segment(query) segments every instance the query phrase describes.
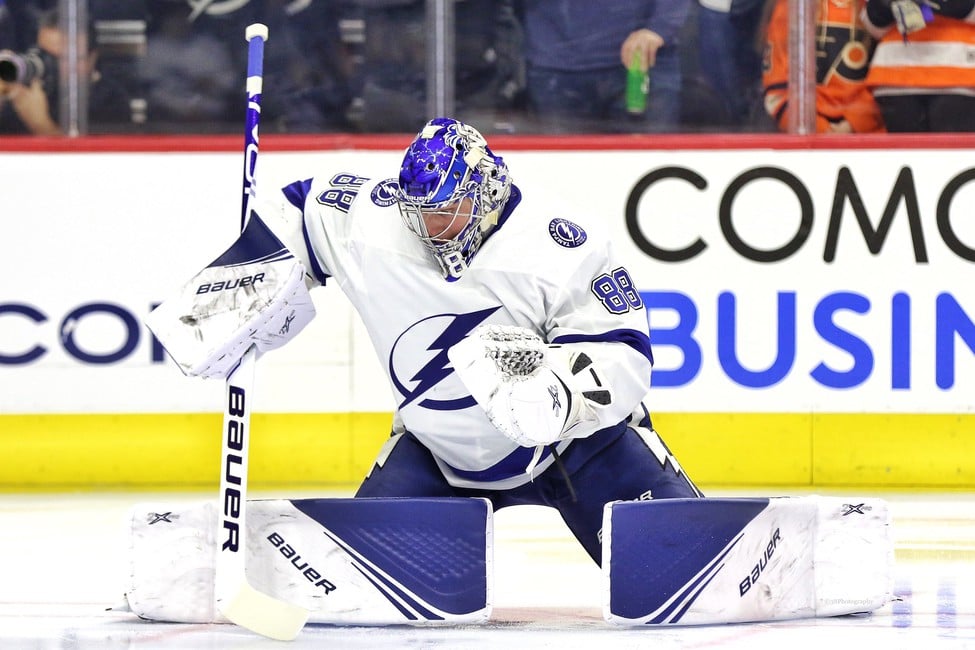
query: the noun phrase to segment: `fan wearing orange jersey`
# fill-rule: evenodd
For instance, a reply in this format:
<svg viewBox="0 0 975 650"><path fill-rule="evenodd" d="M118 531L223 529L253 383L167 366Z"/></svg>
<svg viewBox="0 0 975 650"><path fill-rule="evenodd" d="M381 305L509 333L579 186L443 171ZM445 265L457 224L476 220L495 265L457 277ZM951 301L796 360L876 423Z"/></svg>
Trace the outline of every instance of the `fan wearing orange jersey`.
<svg viewBox="0 0 975 650"><path fill-rule="evenodd" d="M870 91L864 83L875 43L859 18L862 0L822 0L816 12L816 131L822 133L881 132L885 130L879 109ZM789 19L788 0L773 0L775 4L768 24L763 67L764 104L767 112L783 131L787 130L790 110L789 75Z"/></svg>
<svg viewBox="0 0 975 650"><path fill-rule="evenodd" d="M922 132L937 131L966 132L975 131L975 0L939 0L935 2L915 2L911 0L869 0L862 15L865 26L879 41L866 81L881 108L888 130L899 132ZM912 13L927 15L920 21L904 21Z"/></svg>

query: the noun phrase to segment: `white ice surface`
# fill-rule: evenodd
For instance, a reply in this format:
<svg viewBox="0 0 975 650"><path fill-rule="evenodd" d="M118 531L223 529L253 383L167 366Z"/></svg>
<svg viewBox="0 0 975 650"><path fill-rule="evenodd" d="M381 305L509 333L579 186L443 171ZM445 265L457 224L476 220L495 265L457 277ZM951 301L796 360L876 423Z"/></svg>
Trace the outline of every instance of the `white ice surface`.
<svg viewBox="0 0 975 650"><path fill-rule="evenodd" d="M662 629L619 629L603 622L600 572L571 537L554 511L528 506L502 510L495 514L495 595L492 619L484 625L441 628L392 627L374 628L307 626L290 647L358 649L396 648L507 649L536 648L578 649L609 648L735 648L789 650L793 648L939 650L943 648L975 648L975 493L940 494L899 492L864 494L889 499L894 522L897 561L895 572L899 600L870 615L775 623ZM289 648L286 643L265 639L231 625L192 625L143 622L129 613L106 609L121 603L127 534L125 518L130 506L141 502L207 498L198 494L84 494L0 495L0 646L3 650L101 648ZM281 495L262 493L253 497L348 496L334 493ZM785 491L734 493L755 496L779 496Z"/></svg>

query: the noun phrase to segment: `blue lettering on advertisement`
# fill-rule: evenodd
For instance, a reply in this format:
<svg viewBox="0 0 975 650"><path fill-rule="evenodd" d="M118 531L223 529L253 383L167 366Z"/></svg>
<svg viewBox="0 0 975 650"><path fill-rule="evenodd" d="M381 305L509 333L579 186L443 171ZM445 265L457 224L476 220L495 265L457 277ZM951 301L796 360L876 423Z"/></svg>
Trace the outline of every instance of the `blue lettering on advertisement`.
<svg viewBox="0 0 975 650"><path fill-rule="evenodd" d="M738 313L736 296L728 291L718 295L716 334L718 363L725 376L737 384L751 388L767 388L784 380L793 369L797 354L797 304L795 292L779 292L776 297L777 318L774 361L765 369L747 369L737 354L737 328L747 320ZM874 371L875 353L871 343L836 324L836 315L844 311L867 316L873 305L868 297L854 292L835 292L820 298L811 317L814 331L822 341L848 354L853 361L849 368L840 371L821 362L808 372L818 384L828 388L845 389L864 384ZM654 387L679 387L689 384L701 372L704 357L698 331L699 309L692 297L680 292L666 291L641 291L652 324L654 312L669 311L676 315L676 323L670 327L651 326L651 340L654 347L672 346L681 353L682 361L676 368L654 367ZM942 293L936 297L934 344L935 381L939 389L948 390L954 386L958 341L962 342L975 358L975 322L951 293ZM910 320L912 307L910 297L905 293L897 293L891 297L891 366L890 387L895 390L911 389L911 366L912 334Z"/></svg>
<svg viewBox="0 0 975 650"><path fill-rule="evenodd" d="M89 302L70 309L60 320L57 330L57 343L71 358L86 364L101 365L117 363L131 356L138 348L141 338L141 318L123 306L107 302ZM8 341L0 341L0 365L23 365L36 362L49 353L49 347L44 344L41 326L51 320L45 312L36 306L24 303L0 303L0 326L9 318L26 319L37 333L34 341L18 349L13 349ZM79 328L84 320L93 316L103 318L107 317L117 320L121 327L122 336L107 350L93 350L83 342L78 334ZM150 359L151 363L161 363L165 358L164 350L155 337L151 337Z"/></svg>
<svg viewBox="0 0 975 650"><path fill-rule="evenodd" d="M975 353L975 323L952 293L943 292L935 298L933 340L913 341L912 310L933 308L913 305L910 294L899 292L890 297L889 343L866 340L837 323L838 316L868 317L875 306L867 295L843 290L823 296L816 304L809 323L819 341L845 353L852 359L849 366L839 370L822 361L810 369L794 369L799 341L796 292L778 292L775 298L776 318L774 338L768 337L773 360L766 368L748 369L739 358L737 327L748 322L748 314L739 314L736 293L724 292L717 296L717 304L700 309L692 296L674 291L641 291L651 323L653 311L669 311L677 317L675 326L652 327L653 346L674 348L682 358L676 367L654 368L654 387L681 387L693 382L704 366L706 355L716 348L716 362L727 379L741 386L758 389L771 387L797 372L805 372L820 385L835 389L849 389L866 383L874 373L877 357L886 360L889 348L891 390L909 390L912 385L912 356L927 361L932 355L919 353L922 345L932 345L936 387L946 391L954 386L960 343ZM722 192L717 212L721 235L732 252L746 264L772 264L794 257L816 232L813 196L800 177L784 168L761 165L736 175ZM926 266L929 262L922 207L911 166L903 166L897 173L879 218L870 215L852 171L844 165L837 169L822 247L822 262L830 265L837 261L842 223L852 215L854 228L847 231L860 238L871 256L880 255L894 227L908 228L914 264ZM798 203L800 217L792 238L773 249L756 248L738 229L733 218L735 202L746 187L758 181L776 181L790 190ZM649 171L635 183L625 205L625 225L633 244L649 258L666 263L682 263L701 256L712 243L698 235L682 248L665 247L652 240L641 224L640 202L658 183L678 181L704 192L709 188L708 180L694 170L678 166L666 166ZM937 233L947 249L961 260L975 263L975 248L962 241L952 224L952 207L962 190L975 182L975 167L948 178L932 208ZM716 308L716 332L697 332L701 313L711 314ZM817 340L801 340L803 350L817 344ZM703 353L702 342L715 346Z"/></svg>
<svg viewBox="0 0 975 650"><path fill-rule="evenodd" d="M25 343L12 343L9 336L0 339L0 366L21 366L41 361L56 343L70 357L83 364L104 365L122 362L137 353L142 339L141 317L126 307L108 302L88 302L69 309L58 323L56 336L44 335L44 325L53 319L39 307L25 303L0 303L0 327L21 325L8 319L26 321L32 333ZM726 291L717 296L716 332L717 364L728 379L741 386L760 389L776 385L794 372L798 346L797 293L786 291L776 293L776 330L773 361L764 369L748 369L739 357L737 331L747 323L747 315L739 314L736 294ZM840 370L821 362L808 372L817 383L827 388L846 389L864 384L874 372L876 356L884 357L887 351L838 325L835 316L843 311L867 317L874 306L867 296L853 292L836 292L825 295L816 304L812 314L813 330L820 340L848 354L853 361L848 368ZM674 326L651 326L654 348L672 347L683 357L677 367L655 367L653 385L659 388L687 386L698 376L706 360L701 341L710 341L711 334L698 332L700 308L691 295L675 291L640 291L640 295L652 324L654 312L670 311L676 317ZM975 320L951 293L939 293L934 302L933 356L923 355L934 362L936 387L946 391L955 385L956 364L967 348L969 359L975 359ZM890 298L890 389L909 390L912 386L911 363L918 344L911 326L911 312L917 309L908 294L900 292ZM77 333L85 319L95 317L116 319L121 335L105 349L96 350ZM164 363L166 355L158 340L149 333L149 363ZM813 342L802 341L804 348Z"/></svg>

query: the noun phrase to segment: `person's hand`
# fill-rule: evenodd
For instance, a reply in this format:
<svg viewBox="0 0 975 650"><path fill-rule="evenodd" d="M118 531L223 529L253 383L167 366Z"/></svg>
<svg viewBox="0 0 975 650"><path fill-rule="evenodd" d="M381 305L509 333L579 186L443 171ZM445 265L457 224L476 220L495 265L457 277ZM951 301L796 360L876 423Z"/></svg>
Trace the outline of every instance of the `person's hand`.
<svg viewBox="0 0 975 650"><path fill-rule="evenodd" d="M866 7L867 16L872 23L879 27L885 27L894 23L901 34L905 36L916 31L922 30L933 17L932 6L927 0L868 0Z"/></svg>
<svg viewBox="0 0 975 650"><path fill-rule="evenodd" d="M645 71L654 66L657 52L664 44L664 39L654 31L644 28L632 32L622 44L620 53L622 62L625 67L629 68L633 61L635 56L639 57L641 71Z"/></svg>
<svg viewBox="0 0 975 650"><path fill-rule="evenodd" d="M0 100L4 100L0 104L10 102L12 101L14 95L23 87L19 84L9 82L0 80Z"/></svg>
<svg viewBox="0 0 975 650"><path fill-rule="evenodd" d="M828 127L828 133L843 134L853 133L853 127L847 120L843 119L837 122L831 122Z"/></svg>
<svg viewBox="0 0 975 650"><path fill-rule="evenodd" d="M0 93L8 99L17 115L30 132L35 135L60 135L61 129L51 116L48 98L44 91L41 79L36 77L29 86L16 83L2 83Z"/></svg>
<svg viewBox="0 0 975 650"><path fill-rule="evenodd" d="M898 30L903 36L925 28L927 23L925 15L925 10L919 3L914 0L892 0L890 7ZM927 12L932 18L931 9L927 6Z"/></svg>

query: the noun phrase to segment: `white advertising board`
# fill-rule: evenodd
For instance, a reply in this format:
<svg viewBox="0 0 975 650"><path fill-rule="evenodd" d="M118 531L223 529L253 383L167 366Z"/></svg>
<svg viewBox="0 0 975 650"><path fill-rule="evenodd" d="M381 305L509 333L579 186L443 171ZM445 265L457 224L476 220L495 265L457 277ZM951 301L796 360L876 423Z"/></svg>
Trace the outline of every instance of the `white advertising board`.
<svg viewBox="0 0 975 650"><path fill-rule="evenodd" d="M654 410L689 412L852 412L971 413L975 375L975 161L967 151L742 150L738 151L502 151L519 186L561 192L569 210L601 213L646 301L655 345ZM4 263L0 292L0 413L134 413L214 411L223 384L185 378L153 343L141 320L150 308L223 251L234 238L239 225L241 160L235 153L170 153L3 154L0 253ZM258 408L270 412L391 411L390 388L363 330L337 288L314 291L319 318L290 345L260 359ZM398 169L399 151L334 151L318 153L261 153L257 190L344 168L364 175L393 176Z"/></svg>

